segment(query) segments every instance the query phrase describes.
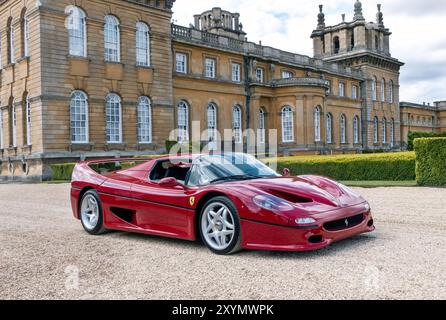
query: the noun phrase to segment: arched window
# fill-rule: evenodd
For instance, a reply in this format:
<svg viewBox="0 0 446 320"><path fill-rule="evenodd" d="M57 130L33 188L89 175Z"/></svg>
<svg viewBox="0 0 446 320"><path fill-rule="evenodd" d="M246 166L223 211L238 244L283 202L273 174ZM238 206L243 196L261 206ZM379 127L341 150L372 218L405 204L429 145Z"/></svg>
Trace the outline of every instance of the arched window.
<svg viewBox="0 0 446 320"><path fill-rule="evenodd" d="M354 144L359 144L360 140L360 121L359 116L355 116L354 118L353 125L353 132Z"/></svg>
<svg viewBox="0 0 446 320"><path fill-rule="evenodd" d="M207 112L208 140L210 142L216 142L217 138L217 108L215 104L211 103L212 104L209 104L207 108Z"/></svg>
<svg viewBox="0 0 446 320"><path fill-rule="evenodd" d="M339 37L335 36L333 42L334 54L338 54L340 51L340 42Z"/></svg>
<svg viewBox="0 0 446 320"><path fill-rule="evenodd" d="M29 95L26 95L25 101L24 116L25 128L26 132L25 137L25 144L28 146L32 145L31 144L31 108L30 104Z"/></svg>
<svg viewBox="0 0 446 320"><path fill-rule="evenodd" d="M149 98L145 96L141 96L143 97L139 97L138 102L137 110L138 114L138 143L152 143L152 121L151 102Z"/></svg>
<svg viewBox="0 0 446 320"><path fill-rule="evenodd" d="M265 115L265 111L262 107L259 111L259 142L260 144L264 144L266 141L266 124Z"/></svg>
<svg viewBox="0 0 446 320"><path fill-rule="evenodd" d="M182 143L185 142L189 141L189 108L186 102L182 101L178 103L177 108L177 116L178 138L178 142Z"/></svg>
<svg viewBox="0 0 446 320"><path fill-rule="evenodd" d="M326 117L326 142L327 144L331 144L333 141L333 130L332 132L333 125L333 121L332 116L329 112Z"/></svg>
<svg viewBox="0 0 446 320"><path fill-rule="evenodd" d="M13 147L17 147L17 115L15 103L15 100L12 100L11 109L11 116L10 114L11 120L11 146Z"/></svg>
<svg viewBox="0 0 446 320"><path fill-rule="evenodd" d="M340 143L342 144L346 144L347 140L346 125L346 117L343 113L340 118Z"/></svg>
<svg viewBox="0 0 446 320"><path fill-rule="evenodd" d="M375 76L372 80L372 99L376 101L378 99L377 96L377 79Z"/></svg>
<svg viewBox="0 0 446 320"><path fill-rule="evenodd" d="M69 6L66 11L68 15L68 23L67 23L69 39L69 54L73 56L83 57L87 57L87 40L86 19L86 15L83 10L77 7L73 6Z"/></svg>
<svg viewBox="0 0 446 320"><path fill-rule="evenodd" d="M233 109L233 134L234 142L237 143L241 143L243 142L242 131L242 112L241 107L237 105Z"/></svg>
<svg viewBox="0 0 446 320"><path fill-rule="evenodd" d="M294 126L293 111L291 107L287 106L285 106L282 110L282 141L285 143L293 142L294 140Z"/></svg>
<svg viewBox="0 0 446 320"><path fill-rule="evenodd" d="M377 36L375 36L375 50L379 50L379 37Z"/></svg>
<svg viewBox="0 0 446 320"><path fill-rule="evenodd" d="M11 16L8 20L7 28L8 46L8 63L11 64L15 63L15 52L14 37L14 33L13 20Z"/></svg>
<svg viewBox="0 0 446 320"><path fill-rule="evenodd" d="M0 109L0 150L3 150L4 148L4 140L3 123L3 110Z"/></svg>
<svg viewBox="0 0 446 320"><path fill-rule="evenodd" d="M381 101L384 102L386 101L386 94L385 89L386 91L386 85L384 77L381 81Z"/></svg>
<svg viewBox="0 0 446 320"><path fill-rule="evenodd" d="M387 123L386 118L383 118L382 121L382 143L385 144L387 143Z"/></svg>
<svg viewBox="0 0 446 320"><path fill-rule="evenodd" d="M150 66L150 39L149 26L142 22L138 22L136 25L136 61L137 65L142 66Z"/></svg>
<svg viewBox="0 0 446 320"><path fill-rule="evenodd" d="M374 143L377 144L378 144L379 140L378 126L379 124L378 117L375 117L374 120Z"/></svg>
<svg viewBox="0 0 446 320"><path fill-rule="evenodd" d="M390 80L389 83L389 102L392 103L394 102L394 84L392 80Z"/></svg>
<svg viewBox="0 0 446 320"><path fill-rule="evenodd" d="M108 94L106 100L106 134L108 143L122 143L122 114L121 101L120 97L116 94Z"/></svg>
<svg viewBox="0 0 446 320"><path fill-rule="evenodd" d="M314 130L315 142L320 142L321 140L321 109L319 106L314 109Z"/></svg>
<svg viewBox="0 0 446 320"><path fill-rule="evenodd" d="M2 45L2 41L0 40L0 69L3 69L3 65L2 52L3 54ZM2 38L2 34L0 31L0 38L1 40Z"/></svg>
<svg viewBox="0 0 446 320"><path fill-rule="evenodd" d="M120 28L118 19L116 17L109 15L105 16L104 35L105 60L105 61L112 62L120 62Z"/></svg>
<svg viewBox="0 0 446 320"><path fill-rule="evenodd" d="M390 143L391 147L394 147L395 143L395 121L392 117L390 124Z"/></svg>
<svg viewBox="0 0 446 320"><path fill-rule="evenodd" d="M21 21L21 25L22 45L22 53L24 57L28 57L29 55L29 41L30 37L29 26L29 21L27 16L26 15L26 10L25 8L22 12Z"/></svg>
<svg viewBox="0 0 446 320"><path fill-rule="evenodd" d="M88 100L86 95L84 92L76 90L72 92L71 96L70 105L70 119L71 143L88 143L89 139L88 109Z"/></svg>

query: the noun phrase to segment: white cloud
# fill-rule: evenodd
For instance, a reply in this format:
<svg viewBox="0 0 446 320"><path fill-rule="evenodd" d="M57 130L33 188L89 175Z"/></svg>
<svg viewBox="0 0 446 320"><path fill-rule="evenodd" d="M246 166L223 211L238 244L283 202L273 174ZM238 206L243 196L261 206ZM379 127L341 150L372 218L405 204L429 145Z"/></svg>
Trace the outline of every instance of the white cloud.
<svg viewBox="0 0 446 320"><path fill-rule="evenodd" d="M419 102L446 99L446 33L440 32L446 13L446 1L432 0L363 0L363 4L366 21L374 21L377 10L376 3L382 3L385 24L393 33L391 40L391 47L392 55L406 63L401 72L401 100ZM341 22L341 13L346 13L346 20L352 20L354 0L340 0L336 1L318 0L300 0L288 1L266 0L203 0L197 1L177 0L174 6L174 21L179 24L188 26L193 20L193 16L214 7L219 7L232 12L239 12L241 16L241 21L250 41L257 42L261 40L263 44L294 52L301 54L312 55L312 43L310 36L317 23L318 5L323 3L327 26Z"/></svg>

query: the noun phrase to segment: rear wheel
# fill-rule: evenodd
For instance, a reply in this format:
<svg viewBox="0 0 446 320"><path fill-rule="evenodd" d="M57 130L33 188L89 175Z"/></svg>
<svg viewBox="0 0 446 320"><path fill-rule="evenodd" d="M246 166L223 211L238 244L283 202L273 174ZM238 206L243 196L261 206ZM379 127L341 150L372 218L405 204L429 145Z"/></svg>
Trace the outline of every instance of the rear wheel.
<svg viewBox="0 0 446 320"><path fill-rule="evenodd" d="M105 232L106 230L103 226L103 214L101 202L98 195L97 191L93 190L88 190L83 196L80 205L80 216L82 225L86 232L92 235L99 235Z"/></svg>
<svg viewBox="0 0 446 320"><path fill-rule="evenodd" d="M202 240L210 250L217 254L223 255L227 255L235 253L241 250L241 233L240 220L236 209L233 203L226 197L217 197L208 201L203 208L200 217L200 232Z"/></svg>

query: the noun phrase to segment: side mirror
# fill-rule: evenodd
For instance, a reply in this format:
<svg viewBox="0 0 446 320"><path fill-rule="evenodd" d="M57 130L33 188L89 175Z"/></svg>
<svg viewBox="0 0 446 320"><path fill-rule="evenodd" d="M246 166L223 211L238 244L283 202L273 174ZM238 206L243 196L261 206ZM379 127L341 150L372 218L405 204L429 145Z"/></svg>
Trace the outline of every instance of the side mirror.
<svg viewBox="0 0 446 320"><path fill-rule="evenodd" d="M172 188L177 186L181 186L181 185L176 179L172 177L167 177L169 178L165 178L159 181L159 186L165 188Z"/></svg>
<svg viewBox="0 0 446 320"><path fill-rule="evenodd" d="M290 169L286 168L284 168L283 171L283 175L284 177L288 177L292 175L291 174Z"/></svg>

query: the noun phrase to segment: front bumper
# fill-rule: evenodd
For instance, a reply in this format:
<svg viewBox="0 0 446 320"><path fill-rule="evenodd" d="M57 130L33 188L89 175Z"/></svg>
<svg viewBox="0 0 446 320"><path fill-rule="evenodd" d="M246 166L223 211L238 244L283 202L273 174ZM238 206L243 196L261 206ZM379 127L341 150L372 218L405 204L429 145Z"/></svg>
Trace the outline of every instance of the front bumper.
<svg viewBox="0 0 446 320"><path fill-rule="evenodd" d="M242 235L242 245L243 249L258 250L285 251L308 251L320 249L328 246L334 242L340 241L357 235L374 231L375 229L371 212L361 212L364 207L358 208L353 207L346 209L341 209L328 213L319 216L317 225L309 227L298 227L274 225L256 221L242 219L241 223ZM362 222L356 225L335 231L330 231L325 229L324 224L334 221L348 218L362 213L364 216Z"/></svg>

